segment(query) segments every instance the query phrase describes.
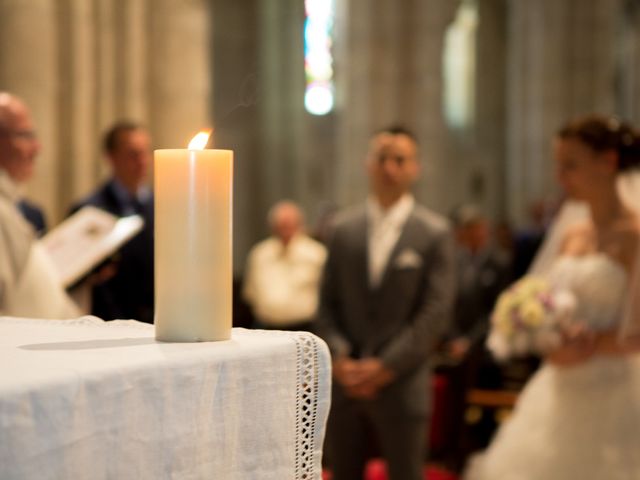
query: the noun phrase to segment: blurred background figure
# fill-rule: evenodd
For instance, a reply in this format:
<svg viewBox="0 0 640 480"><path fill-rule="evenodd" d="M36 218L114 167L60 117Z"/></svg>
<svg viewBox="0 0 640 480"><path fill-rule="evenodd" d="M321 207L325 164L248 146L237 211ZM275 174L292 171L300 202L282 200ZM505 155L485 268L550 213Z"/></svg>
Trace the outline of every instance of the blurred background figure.
<svg viewBox="0 0 640 480"><path fill-rule="evenodd" d="M259 328L297 330L308 330L312 328L313 318L318 305L319 282L326 257L326 250L324 246L304 233L304 217L299 207L291 201L280 201L271 208L268 215L268 222L272 232L271 236L255 245L249 252L243 288L243 297L250 306L255 318L255 326Z"/></svg>
<svg viewBox="0 0 640 480"><path fill-rule="evenodd" d="M464 429L465 401L467 391L476 385L478 376L487 364L493 364L484 346L491 312L499 293L509 284L511 276L511 266L503 254L491 242L491 226L489 221L477 206L472 204L463 204L456 208L451 215L456 244L457 282L458 287L453 321L441 344L437 372L446 378L446 412L442 427L441 452L433 452L441 456L454 471L462 468L469 448Z"/></svg>
<svg viewBox="0 0 640 480"><path fill-rule="evenodd" d="M472 345L480 343L487 332L489 317L498 294L510 283L510 267L505 258L492 245L490 235L490 223L477 206L467 204L459 207L452 214L456 243L458 282L458 293L452 327L447 335L446 351L451 358L459 361L465 357Z"/></svg>
<svg viewBox="0 0 640 480"><path fill-rule="evenodd" d="M113 125L106 133L104 139L104 152L112 173L111 178L94 192L73 206L70 212L74 212L85 206L92 205L119 217L136 214L141 215L144 220L144 228L116 253L110 264L100 270L92 290L91 301L91 313L105 320L120 319L134 319L149 323L153 323L154 293L154 245L153 241L154 221L154 208L152 191L147 184L147 177L151 159L151 142L149 133L143 126L132 122L120 122Z"/></svg>
<svg viewBox="0 0 640 480"><path fill-rule="evenodd" d="M35 230L24 218L18 206L20 199L20 187L33 176L36 157L40 151L41 146L36 136L34 124L29 110L22 100L8 93L0 92L0 315L46 318L65 318L77 316L78 312L58 281L54 268L45 252L35 240Z"/></svg>

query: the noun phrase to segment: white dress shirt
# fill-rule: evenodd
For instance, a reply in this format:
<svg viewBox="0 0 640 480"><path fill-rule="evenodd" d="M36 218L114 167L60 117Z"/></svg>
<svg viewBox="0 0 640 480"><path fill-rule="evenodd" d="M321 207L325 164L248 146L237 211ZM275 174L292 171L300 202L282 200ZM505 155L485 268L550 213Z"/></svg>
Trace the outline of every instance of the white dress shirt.
<svg viewBox="0 0 640 480"><path fill-rule="evenodd" d="M374 197L370 197L367 202L368 236L368 263L369 283L372 288L378 287L381 281L392 251L399 238L405 223L414 207L415 201L412 195L406 193L393 205L385 211Z"/></svg>
<svg viewBox="0 0 640 480"><path fill-rule="evenodd" d="M271 237L257 244L250 252L248 258L243 289L243 297L250 304L256 318L265 325L276 327L283 327L302 322L312 320L318 305L319 284L327 253L323 245L307 236L299 234L293 237L286 248L278 238Z"/></svg>

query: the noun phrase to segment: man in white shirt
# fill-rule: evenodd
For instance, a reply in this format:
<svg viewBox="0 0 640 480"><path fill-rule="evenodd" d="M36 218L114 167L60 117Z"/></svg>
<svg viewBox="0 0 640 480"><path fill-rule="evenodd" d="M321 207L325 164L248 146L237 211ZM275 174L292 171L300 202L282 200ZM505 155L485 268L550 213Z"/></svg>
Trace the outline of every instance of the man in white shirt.
<svg viewBox="0 0 640 480"><path fill-rule="evenodd" d="M310 330L317 309L320 277L326 257L326 250L324 246L303 233L304 224L302 212L297 205L289 201L282 201L271 207L268 218L273 235L253 246L248 257L243 288L243 296L252 309L258 328L294 330Z"/></svg>
<svg viewBox="0 0 640 480"><path fill-rule="evenodd" d="M35 240L35 232L23 217L18 207L21 185L32 177L34 171L35 159L41 149L30 112L24 102L12 94L0 91L0 315L43 318L64 318L78 316L78 310L66 294L45 251Z"/></svg>
<svg viewBox="0 0 640 480"><path fill-rule="evenodd" d="M327 433L327 453L334 480L349 480L363 477L370 431L374 432L382 454L387 461L390 480L417 480L423 478L423 463L426 453L426 437L431 399L428 360L449 321L455 292L455 265L452 240L446 219L415 203L410 191L420 172L415 135L400 127L393 127L377 133L372 138L367 159L370 189L369 201L337 216L328 245L329 252L323 276L321 298L316 331L328 343L333 359L333 395Z"/></svg>

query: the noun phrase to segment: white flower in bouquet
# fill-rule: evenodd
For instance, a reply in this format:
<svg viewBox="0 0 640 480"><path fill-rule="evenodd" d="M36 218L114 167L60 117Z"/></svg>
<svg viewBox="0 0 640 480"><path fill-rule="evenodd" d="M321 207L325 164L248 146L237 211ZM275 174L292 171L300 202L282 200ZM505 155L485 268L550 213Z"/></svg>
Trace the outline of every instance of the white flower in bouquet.
<svg viewBox="0 0 640 480"><path fill-rule="evenodd" d="M576 305L575 297L569 291L553 289L549 283L542 278L527 276L514 284L499 297L491 318L491 332L486 343L496 358L503 360L513 356L523 356L529 354L543 354L560 346L563 336L563 331L571 321Z"/></svg>

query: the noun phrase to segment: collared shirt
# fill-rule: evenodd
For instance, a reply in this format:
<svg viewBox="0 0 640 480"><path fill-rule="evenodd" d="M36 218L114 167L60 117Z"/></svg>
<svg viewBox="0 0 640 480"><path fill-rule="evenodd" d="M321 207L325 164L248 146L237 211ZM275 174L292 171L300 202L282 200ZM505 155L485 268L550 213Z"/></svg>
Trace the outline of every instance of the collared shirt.
<svg viewBox="0 0 640 480"><path fill-rule="evenodd" d="M326 256L326 248L321 244L305 235L296 235L285 248L279 239L271 237L257 244L249 253L243 289L243 296L251 306L255 316L263 323L272 326L284 326L312 319L318 306L319 283Z"/></svg>
<svg viewBox="0 0 640 480"><path fill-rule="evenodd" d="M368 238L368 263L369 283L372 288L378 287L381 281L392 251L398 240L402 231L403 227L415 205L415 201L412 195L406 193L393 205L385 211L374 197L370 197L367 202Z"/></svg>
<svg viewBox="0 0 640 480"><path fill-rule="evenodd" d="M120 181L114 178L112 183L114 194L118 200L124 207L124 215L132 215L139 213L134 201L138 201L141 205L147 203L151 197L151 191L149 187L145 186L139 187L135 195L132 195Z"/></svg>
<svg viewBox="0 0 640 480"><path fill-rule="evenodd" d="M0 197L3 197L11 203L16 204L19 200L21 196L21 190L19 184L13 181L9 174L4 170L0 169Z"/></svg>

